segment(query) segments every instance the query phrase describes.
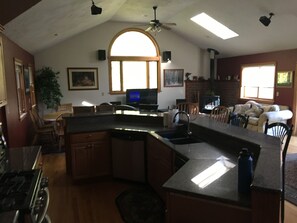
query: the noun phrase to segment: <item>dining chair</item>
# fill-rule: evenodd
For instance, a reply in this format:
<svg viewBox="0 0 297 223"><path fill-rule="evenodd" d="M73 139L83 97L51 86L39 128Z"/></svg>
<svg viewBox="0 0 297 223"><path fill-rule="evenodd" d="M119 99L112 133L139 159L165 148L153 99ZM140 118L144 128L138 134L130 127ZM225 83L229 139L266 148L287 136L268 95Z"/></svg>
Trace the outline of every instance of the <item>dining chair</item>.
<svg viewBox="0 0 297 223"><path fill-rule="evenodd" d="M199 103L185 102L181 103L178 103L176 106L176 108L180 111L184 111L189 114L194 115L200 114L199 113Z"/></svg>
<svg viewBox="0 0 297 223"><path fill-rule="evenodd" d="M120 104L122 105L117 105L115 106L115 110L132 110L137 111L138 109L136 107L124 104Z"/></svg>
<svg viewBox="0 0 297 223"><path fill-rule="evenodd" d="M217 121L225 123L228 123L229 121L229 116L230 112L228 108L224 106L218 106L214 107L210 114L210 118Z"/></svg>
<svg viewBox="0 0 297 223"><path fill-rule="evenodd" d="M236 115L231 115L230 118L230 124L236 126L244 128L247 128L249 118L250 117L245 115L239 114L234 114Z"/></svg>
<svg viewBox="0 0 297 223"><path fill-rule="evenodd" d="M51 123L49 124L45 124L39 116L35 108L31 108L33 109L29 110L30 117L32 121L34 130L35 132L34 137L32 143L32 145L43 144L55 144L57 141L57 136L56 129L55 125Z"/></svg>
<svg viewBox="0 0 297 223"><path fill-rule="evenodd" d="M73 106L73 113L75 114L90 113L94 113L95 111L95 106Z"/></svg>
<svg viewBox="0 0 297 223"><path fill-rule="evenodd" d="M114 107L114 105L108 102L104 102L104 103L99 104L101 105L96 105L96 112L113 112L114 110L115 105Z"/></svg>
<svg viewBox="0 0 297 223"><path fill-rule="evenodd" d="M69 113L73 113L73 107L72 103L66 103L64 104L60 104L57 109L57 111L62 112Z"/></svg>
<svg viewBox="0 0 297 223"><path fill-rule="evenodd" d="M285 166L286 156L289 144L293 130L293 125L290 126L284 123L280 122L273 123L269 124L269 120L267 120L265 124L265 128L264 133L279 138L282 146L282 183L281 202L281 222L284 223L284 216L285 212L284 208L285 194Z"/></svg>

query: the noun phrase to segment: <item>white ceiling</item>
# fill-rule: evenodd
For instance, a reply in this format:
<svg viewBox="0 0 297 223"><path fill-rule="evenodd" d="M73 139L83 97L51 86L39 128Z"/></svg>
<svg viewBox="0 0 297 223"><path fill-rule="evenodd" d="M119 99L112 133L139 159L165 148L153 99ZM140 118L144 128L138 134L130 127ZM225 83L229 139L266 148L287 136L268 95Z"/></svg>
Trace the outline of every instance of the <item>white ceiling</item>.
<svg viewBox="0 0 297 223"><path fill-rule="evenodd" d="M182 36L203 49L210 48L214 48L220 52L219 57L226 57L267 52L297 48L297 43L296 39L297 31L297 0L94 0L95 4L103 9L102 15L91 15L90 10L91 4L91 0L43 0L4 26L5 29L4 34L12 40L31 53L34 54L46 48L50 47L79 33L108 21L131 22L131 26L140 25L137 23L144 23L143 28L146 29L148 23L153 17L153 12L152 7L157 4L157 19L164 23L169 22L173 22L178 25L172 28L172 31ZM201 12L205 12L229 27L240 36L227 40L223 40L215 36L192 22L189 18ZM271 23L267 28L259 22L259 17L264 15L269 16L270 11L276 15L272 17Z"/></svg>

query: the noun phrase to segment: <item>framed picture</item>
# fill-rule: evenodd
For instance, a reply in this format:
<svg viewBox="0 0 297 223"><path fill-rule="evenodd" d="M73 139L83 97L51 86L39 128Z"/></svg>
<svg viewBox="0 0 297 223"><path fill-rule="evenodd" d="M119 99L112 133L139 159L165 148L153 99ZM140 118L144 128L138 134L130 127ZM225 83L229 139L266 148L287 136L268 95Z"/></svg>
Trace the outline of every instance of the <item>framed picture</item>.
<svg viewBox="0 0 297 223"><path fill-rule="evenodd" d="M164 87L182 87L184 83L184 70L182 69L164 69Z"/></svg>
<svg viewBox="0 0 297 223"><path fill-rule="evenodd" d="M292 87L293 77L293 71L281 71L277 72L277 84L276 82L277 87Z"/></svg>
<svg viewBox="0 0 297 223"><path fill-rule="evenodd" d="M67 68L68 78L68 89L71 90L97 90L98 88L98 68Z"/></svg>

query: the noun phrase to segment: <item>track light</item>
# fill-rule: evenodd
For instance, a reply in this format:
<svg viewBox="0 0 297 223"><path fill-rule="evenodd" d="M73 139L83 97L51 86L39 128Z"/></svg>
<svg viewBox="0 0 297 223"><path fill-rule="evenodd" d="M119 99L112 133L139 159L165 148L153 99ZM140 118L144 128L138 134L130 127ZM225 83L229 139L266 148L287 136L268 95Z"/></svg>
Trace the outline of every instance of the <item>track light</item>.
<svg viewBox="0 0 297 223"><path fill-rule="evenodd" d="M270 24L271 20L271 17L275 14L273 13L268 14L270 15L269 19L267 16L261 16L259 20L264 26L268 26Z"/></svg>
<svg viewBox="0 0 297 223"><path fill-rule="evenodd" d="M102 8L98 7L95 5L93 0L92 0L91 13L93 15L97 15L102 13Z"/></svg>

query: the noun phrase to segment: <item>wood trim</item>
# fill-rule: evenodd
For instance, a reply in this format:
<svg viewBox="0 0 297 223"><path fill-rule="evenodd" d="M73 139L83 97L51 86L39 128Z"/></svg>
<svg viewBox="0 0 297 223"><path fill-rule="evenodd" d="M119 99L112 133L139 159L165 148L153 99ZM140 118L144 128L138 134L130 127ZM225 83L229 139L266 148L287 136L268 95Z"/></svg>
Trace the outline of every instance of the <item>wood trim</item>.
<svg viewBox="0 0 297 223"><path fill-rule="evenodd" d="M297 68L297 64L296 62L295 68L295 72L293 74L294 76L293 77L294 81L293 86L294 89L293 90L294 93L293 98L293 103L292 112L293 110L292 124L293 124L295 128L293 130L293 135L297 135L297 127L296 129L297 123L296 113L297 111L297 80L296 76Z"/></svg>

